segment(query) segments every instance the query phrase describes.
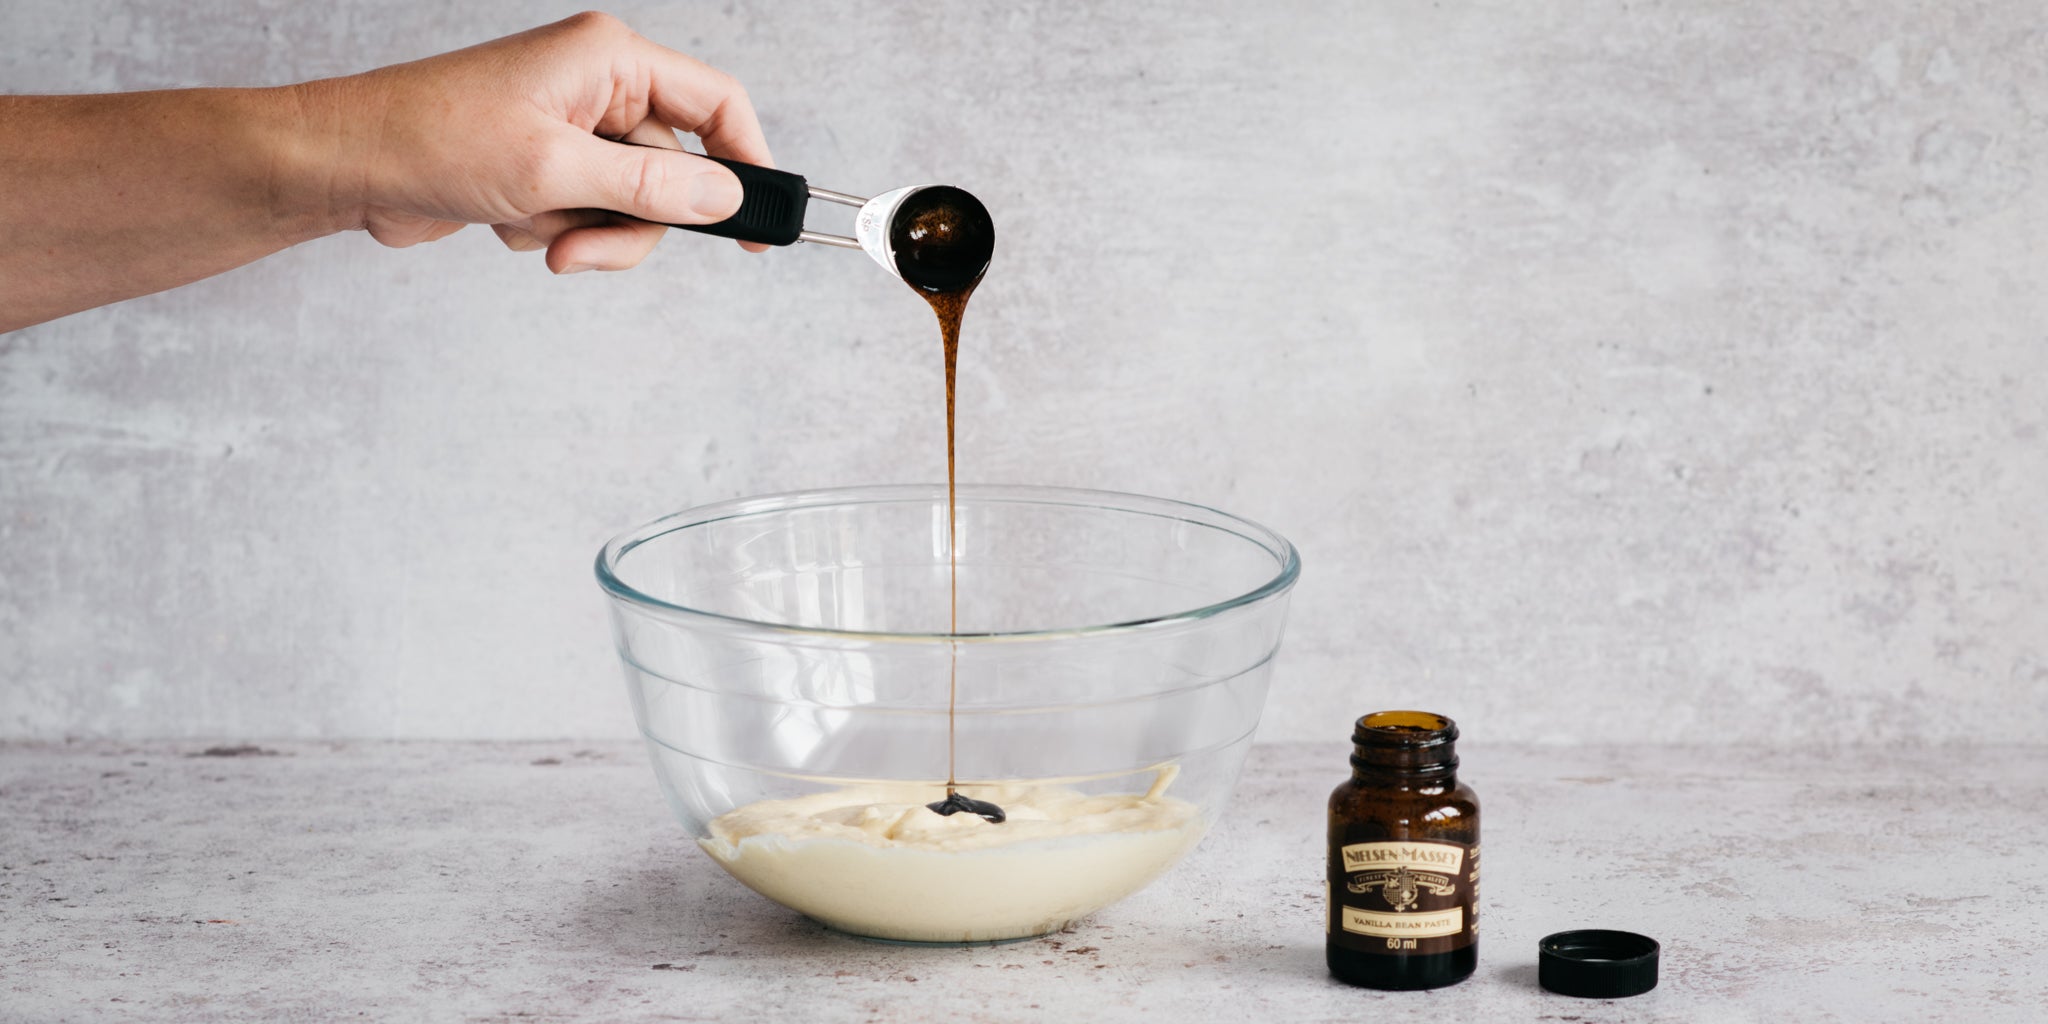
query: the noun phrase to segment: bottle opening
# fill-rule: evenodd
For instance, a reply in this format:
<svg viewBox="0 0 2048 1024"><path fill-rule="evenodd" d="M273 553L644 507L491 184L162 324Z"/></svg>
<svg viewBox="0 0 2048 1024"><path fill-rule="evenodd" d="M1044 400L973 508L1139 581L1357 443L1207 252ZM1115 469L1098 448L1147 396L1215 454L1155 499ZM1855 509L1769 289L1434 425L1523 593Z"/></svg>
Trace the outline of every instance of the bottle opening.
<svg viewBox="0 0 2048 1024"><path fill-rule="evenodd" d="M1455 728L1453 721L1438 714L1418 711L1396 710L1372 713L1362 717L1357 724L1358 731L1379 730L1393 732L1436 732Z"/></svg>
<svg viewBox="0 0 2048 1024"><path fill-rule="evenodd" d="M1444 771L1454 769L1457 763L1455 748L1458 732L1455 721L1435 713L1410 710L1393 710L1368 714L1357 720L1352 738L1354 745L1353 764L1362 770L1375 768L1390 769Z"/></svg>

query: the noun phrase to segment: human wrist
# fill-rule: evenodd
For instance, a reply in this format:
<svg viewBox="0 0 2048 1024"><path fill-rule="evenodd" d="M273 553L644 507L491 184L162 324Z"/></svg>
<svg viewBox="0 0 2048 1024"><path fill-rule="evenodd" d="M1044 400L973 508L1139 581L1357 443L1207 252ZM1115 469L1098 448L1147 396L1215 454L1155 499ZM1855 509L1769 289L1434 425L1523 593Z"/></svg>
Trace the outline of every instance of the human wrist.
<svg viewBox="0 0 2048 1024"><path fill-rule="evenodd" d="M273 212L279 221L312 237L363 228L369 202L370 160L376 149L364 130L380 116L370 92L354 77L314 81L259 91L273 121L265 135L269 140Z"/></svg>

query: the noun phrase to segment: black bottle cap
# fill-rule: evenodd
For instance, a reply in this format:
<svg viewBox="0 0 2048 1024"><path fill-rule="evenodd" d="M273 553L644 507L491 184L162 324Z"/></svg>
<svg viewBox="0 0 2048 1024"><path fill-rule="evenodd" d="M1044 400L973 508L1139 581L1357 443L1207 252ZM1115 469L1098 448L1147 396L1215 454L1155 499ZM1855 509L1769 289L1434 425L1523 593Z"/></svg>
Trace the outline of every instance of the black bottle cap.
<svg viewBox="0 0 2048 1024"><path fill-rule="evenodd" d="M1637 995L1656 988L1660 947L1655 940L1635 933L1598 929L1558 932L1539 941L1539 984L1549 991L1570 996L1590 998L1617 998Z"/></svg>

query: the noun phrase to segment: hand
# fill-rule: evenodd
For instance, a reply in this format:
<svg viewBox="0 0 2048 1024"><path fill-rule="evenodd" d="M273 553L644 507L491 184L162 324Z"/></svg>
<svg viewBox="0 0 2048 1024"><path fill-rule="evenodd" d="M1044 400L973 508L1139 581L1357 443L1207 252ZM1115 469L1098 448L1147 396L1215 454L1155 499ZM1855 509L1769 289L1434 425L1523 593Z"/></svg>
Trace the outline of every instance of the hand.
<svg viewBox="0 0 2048 1024"><path fill-rule="evenodd" d="M680 151L674 129L696 133L713 155L764 165L772 162L746 94L730 76L642 39L608 15L588 14L452 54L343 78L270 89L194 89L84 96L0 96L0 302L0 332L197 280L338 230L365 229L386 245L403 246L444 236L468 223L489 223L513 249L547 249L546 264L556 272L632 267L663 234L656 223L715 223L737 210L741 191L730 171Z"/></svg>
<svg viewBox="0 0 2048 1024"><path fill-rule="evenodd" d="M740 185L732 173L710 160L680 152L674 129L697 134L710 154L756 164L773 165L754 111L743 88L729 75L644 39L607 14L585 13L557 23L459 51L358 75L302 85L308 105L329 112L335 144L329 190L341 218L388 246L406 246L446 236L469 223L488 223L513 250L546 249L546 265L556 273L632 268L647 255L665 231L658 223L713 223L732 215L741 203Z"/></svg>

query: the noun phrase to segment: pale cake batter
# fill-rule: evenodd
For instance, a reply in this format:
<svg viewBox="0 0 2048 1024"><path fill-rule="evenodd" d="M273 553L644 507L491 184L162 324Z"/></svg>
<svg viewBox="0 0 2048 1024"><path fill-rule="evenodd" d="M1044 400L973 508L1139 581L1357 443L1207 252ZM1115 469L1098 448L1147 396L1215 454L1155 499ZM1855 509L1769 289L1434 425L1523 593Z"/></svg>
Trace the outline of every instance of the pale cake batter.
<svg viewBox="0 0 2048 1024"><path fill-rule="evenodd" d="M736 878L763 895L842 931L881 938L933 942L991 941L1045 934L1135 891L1176 862L1200 837L1203 825L1196 806L1163 793L1178 770L1168 767L1148 793L1090 796L1063 787L1020 784L962 785L963 793L1001 805L1009 817L999 825L969 813L941 816L926 808L936 789L931 784L883 783L749 804L714 819L700 845Z"/></svg>

